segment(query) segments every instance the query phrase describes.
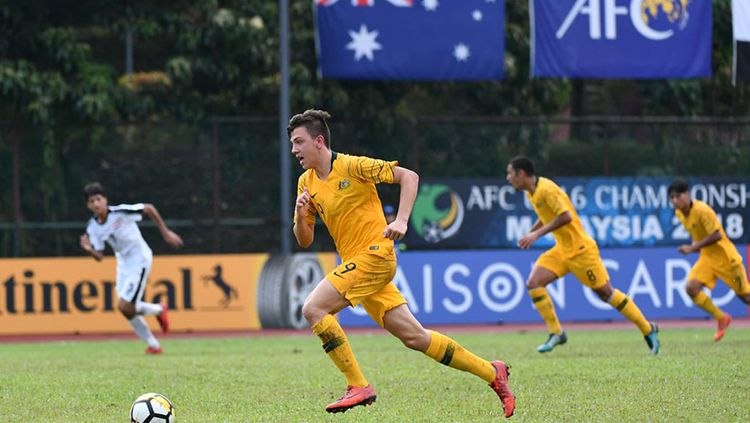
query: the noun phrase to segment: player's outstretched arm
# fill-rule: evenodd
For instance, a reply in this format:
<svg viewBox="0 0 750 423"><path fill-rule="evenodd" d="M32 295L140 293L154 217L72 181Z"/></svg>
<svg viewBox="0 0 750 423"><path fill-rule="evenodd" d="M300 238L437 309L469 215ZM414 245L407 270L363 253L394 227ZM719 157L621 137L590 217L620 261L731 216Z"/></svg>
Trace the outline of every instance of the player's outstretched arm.
<svg viewBox="0 0 750 423"><path fill-rule="evenodd" d="M396 166L394 170L393 182L400 185L400 194L399 205L397 215L395 220L386 226L384 233L384 237L394 240L399 240L403 239L408 227L408 221L411 214L418 190L419 178L418 174L411 170L402 167Z"/></svg>
<svg viewBox="0 0 750 423"><path fill-rule="evenodd" d="M689 254L695 252L699 252L703 248L719 241L722 236L720 231L716 230L715 232L707 236L699 241L689 244L681 245L678 249L679 252L683 254Z"/></svg>
<svg viewBox="0 0 750 423"><path fill-rule="evenodd" d="M79 238L79 243L82 249L88 253L95 259L100 262L103 258L103 251L98 251L94 249L89 237L87 233L85 233Z"/></svg>
<svg viewBox="0 0 750 423"><path fill-rule="evenodd" d="M572 217L569 211L566 211L557 216L551 221L545 225L537 226L541 222L539 221L534 225L535 229L531 231L525 236L519 240L518 245L520 248L525 249L529 248L540 238L548 233L553 231L564 225L569 223L572 221Z"/></svg>
<svg viewBox="0 0 750 423"><path fill-rule="evenodd" d="M183 241L180 236L168 228L166 224L163 220L155 206L147 203L144 207L143 213L155 222L165 242L175 248L183 247Z"/></svg>
<svg viewBox="0 0 750 423"><path fill-rule="evenodd" d="M310 246L314 239L314 224L309 223L306 218L310 205L311 197L306 187L302 191L297 197L295 206L296 210L295 216L296 216L293 232L298 243L302 248L306 248Z"/></svg>

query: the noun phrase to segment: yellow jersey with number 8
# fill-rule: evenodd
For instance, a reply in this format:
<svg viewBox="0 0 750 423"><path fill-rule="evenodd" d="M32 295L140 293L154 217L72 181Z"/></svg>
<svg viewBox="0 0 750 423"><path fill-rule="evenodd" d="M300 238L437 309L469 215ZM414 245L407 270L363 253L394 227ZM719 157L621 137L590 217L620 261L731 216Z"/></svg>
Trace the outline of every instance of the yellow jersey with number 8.
<svg viewBox="0 0 750 423"><path fill-rule="evenodd" d="M565 257L569 257L579 254L591 247L596 247L596 243L585 231L574 207L567 194L556 184L548 178L538 177L536 187L533 195L527 192L527 196L540 220L543 224L547 224L566 211L570 213L572 220L568 223L554 230L553 235L557 246Z"/></svg>

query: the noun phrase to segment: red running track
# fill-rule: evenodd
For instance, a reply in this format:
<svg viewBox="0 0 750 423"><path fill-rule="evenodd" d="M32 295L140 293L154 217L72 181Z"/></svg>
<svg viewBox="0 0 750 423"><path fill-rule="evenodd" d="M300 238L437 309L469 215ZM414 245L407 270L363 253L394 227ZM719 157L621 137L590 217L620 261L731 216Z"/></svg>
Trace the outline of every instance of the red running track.
<svg viewBox="0 0 750 423"><path fill-rule="evenodd" d="M281 329L262 329L254 330L187 332L178 332L165 335L156 334L161 339L210 338L285 336L311 336L311 332L306 329L301 330ZM72 334L36 335L0 335L0 343L26 343L64 341L129 340L138 338L132 333L98 334ZM478 325L437 325L428 327L446 333L497 333L518 332L522 333L531 331L546 332L546 327L541 323ZM615 321L611 322L564 322L565 330L612 330L633 329L633 324L627 321ZM689 320L672 320L656 321L661 328L707 328L712 329L716 327L716 321L707 319L691 319ZM379 328L345 328L347 333L366 334L387 334L386 330ZM735 317L729 329L750 328L750 319L743 317Z"/></svg>

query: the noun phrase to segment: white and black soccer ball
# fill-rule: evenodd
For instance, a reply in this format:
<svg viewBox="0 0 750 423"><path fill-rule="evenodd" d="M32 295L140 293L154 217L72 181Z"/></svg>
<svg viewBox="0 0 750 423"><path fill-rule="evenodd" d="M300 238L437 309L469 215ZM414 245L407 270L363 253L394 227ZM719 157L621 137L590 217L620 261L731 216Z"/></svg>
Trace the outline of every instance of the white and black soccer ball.
<svg viewBox="0 0 750 423"><path fill-rule="evenodd" d="M170 400L164 395L157 393L145 393L137 398L132 405L130 412L131 423L175 423L174 407Z"/></svg>

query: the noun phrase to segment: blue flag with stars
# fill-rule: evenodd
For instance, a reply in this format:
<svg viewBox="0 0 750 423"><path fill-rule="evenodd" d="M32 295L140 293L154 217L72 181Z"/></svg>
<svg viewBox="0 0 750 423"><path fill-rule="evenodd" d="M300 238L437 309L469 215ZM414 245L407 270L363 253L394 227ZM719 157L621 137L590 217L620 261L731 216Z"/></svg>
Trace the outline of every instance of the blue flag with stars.
<svg viewBox="0 0 750 423"><path fill-rule="evenodd" d="M494 80L503 78L504 52L504 0L314 0L319 70L323 77L339 79L436 80Z"/></svg>

